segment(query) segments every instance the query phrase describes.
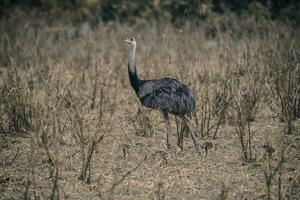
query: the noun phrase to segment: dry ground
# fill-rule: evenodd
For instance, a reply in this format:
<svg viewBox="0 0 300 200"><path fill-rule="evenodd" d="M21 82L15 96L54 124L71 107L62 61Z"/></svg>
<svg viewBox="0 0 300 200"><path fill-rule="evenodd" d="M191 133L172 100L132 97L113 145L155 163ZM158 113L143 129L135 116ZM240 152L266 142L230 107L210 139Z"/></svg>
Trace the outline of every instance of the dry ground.
<svg viewBox="0 0 300 200"><path fill-rule="evenodd" d="M268 67L266 63L267 53L277 55L282 41L295 45L296 57L299 56L297 35L290 28L272 23L259 25L253 22L245 27L258 26L252 33L238 29L231 32L218 32L215 38L210 38L205 27L196 28L190 25L176 29L168 24L159 24L149 25L142 21L136 25L132 26L115 23L92 26L85 24L74 26L69 23L49 22L45 20L28 19L24 16L13 18L8 22L2 21L0 25L3 33L1 37L1 88L11 88L2 99L1 109L4 113L0 124L3 130L0 141L0 199L171 199L267 199L267 191L265 173L276 168L281 158L281 150L285 148L282 170L277 171L272 180L271 198L278 199L280 189L282 199L297 199L300 194L300 185L299 122L295 121L293 134L286 134L286 123L280 121L269 107L268 81L263 81L261 96L255 110L251 129L254 134L252 141L252 162L245 162L243 156L240 143L232 117L235 109L229 109L221 124L216 139L212 138L215 127L207 135L207 121L210 120L209 127L217 123L218 116L214 113L215 94L222 85L224 79L229 79L237 73L241 83L231 82L233 96L251 85L247 78L248 69L255 68L258 77L264 80ZM175 117L172 117L172 144L169 155L165 155L162 143L164 132L164 125L159 112L141 109L141 105L130 86L127 75L126 48L122 41L128 36L134 36L137 41L137 62L138 72L142 78L174 77L191 87L197 98L197 114L198 124L193 119L200 144L209 141L215 146L206 157L203 149L200 158L196 160L192 141L190 137L184 138L184 148L182 152L176 145L177 133ZM82 161L87 160L95 140L103 134L103 139L95 146L90 163L91 179L78 180L82 170ZM16 111L26 113L16 118L20 121L12 125L4 108L12 108L14 103L23 108ZM264 144L270 144L276 150L271 159L269 167ZM19 95L13 100L11 96L15 90ZM7 24L18 24L18 30L14 27ZM260 25L266 29L260 31ZM123 155L124 146L127 154Z"/></svg>

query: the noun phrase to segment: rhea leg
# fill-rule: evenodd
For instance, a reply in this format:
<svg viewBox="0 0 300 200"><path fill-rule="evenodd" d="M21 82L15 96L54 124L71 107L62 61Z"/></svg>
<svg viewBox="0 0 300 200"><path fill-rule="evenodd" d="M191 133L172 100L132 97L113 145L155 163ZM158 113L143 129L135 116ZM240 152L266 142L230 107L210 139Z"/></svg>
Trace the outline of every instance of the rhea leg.
<svg viewBox="0 0 300 200"><path fill-rule="evenodd" d="M168 149L170 146L170 127L169 116L167 112L163 111L162 112L164 118L166 129L166 145Z"/></svg>
<svg viewBox="0 0 300 200"><path fill-rule="evenodd" d="M186 126L186 124L184 120L185 119L181 119L182 121L180 123L180 128L181 129L177 130L177 145L182 151L183 149L183 139Z"/></svg>
<svg viewBox="0 0 300 200"><path fill-rule="evenodd" d="M194 133L191 120L186 116L183 116L183 118L185 121L187 125L190 130L191 135L195 148L197 158L198 157L200 153L200 145L197 143L195 134Z"/></svg>

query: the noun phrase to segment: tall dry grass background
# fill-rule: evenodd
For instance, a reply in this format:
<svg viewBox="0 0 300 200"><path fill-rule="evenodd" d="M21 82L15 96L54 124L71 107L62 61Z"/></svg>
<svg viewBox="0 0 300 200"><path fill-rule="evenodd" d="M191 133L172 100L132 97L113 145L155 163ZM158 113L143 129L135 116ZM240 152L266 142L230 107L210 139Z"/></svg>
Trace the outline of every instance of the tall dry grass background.
<svg viewBox="0 0 300 200"><path fill-rule="evenodd" d="M277 22L249 20L238 24L231 23L230 27L216 22L213 31L209 25L197 26L187 23L178 28L166 23L147 23L141 19L133 25L115 22L94 24L84 23L73 25L71 19L58 20L43 17L39 18L21 13L0 22L0 62L1 67L0 100L0 167L0 199L187 199L296 199L300 196L299 133L300 100L299 31ZM162 141L165 129L159 112L149 110L142 107L129 84L127 70L126 48L123 42L125 38L134 36L137 41L137 65L139 76L146 79L166 77L176 78L186 84L194 91L198 106L192 120L200 143L211 142L214 147L206 156L203 149L201 159L195 159L191 138L184 134L184 126L172 116L172 145L169 153L164 152ZM183 150L177 147L183 140Z"/></svg>

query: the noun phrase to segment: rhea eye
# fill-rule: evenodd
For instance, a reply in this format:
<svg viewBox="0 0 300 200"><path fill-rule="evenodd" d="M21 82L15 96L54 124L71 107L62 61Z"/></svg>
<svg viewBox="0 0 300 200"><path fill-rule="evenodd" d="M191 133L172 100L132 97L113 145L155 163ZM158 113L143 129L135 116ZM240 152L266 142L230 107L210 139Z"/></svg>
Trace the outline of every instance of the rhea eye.
<svg viewBox="0 0 300 200"><path fill-rule="evenodd" d="M132 37L131 40L132 41L133 41Z"/></svg>

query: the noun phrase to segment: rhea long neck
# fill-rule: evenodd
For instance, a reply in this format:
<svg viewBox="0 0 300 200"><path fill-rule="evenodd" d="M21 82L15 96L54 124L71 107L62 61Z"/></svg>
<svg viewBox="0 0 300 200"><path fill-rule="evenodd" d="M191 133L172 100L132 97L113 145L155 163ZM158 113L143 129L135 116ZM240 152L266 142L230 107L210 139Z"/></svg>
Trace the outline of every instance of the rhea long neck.
<svg viewBox="0 0 300 200"><path fill-rule="evenodd" d="M130 82L134 90L137 92L140 83L140 79L139 79L136 71L135 60L135 48L129 47L128 62L128 70Z"/></svg>

